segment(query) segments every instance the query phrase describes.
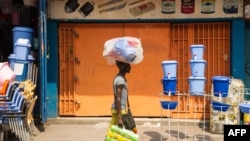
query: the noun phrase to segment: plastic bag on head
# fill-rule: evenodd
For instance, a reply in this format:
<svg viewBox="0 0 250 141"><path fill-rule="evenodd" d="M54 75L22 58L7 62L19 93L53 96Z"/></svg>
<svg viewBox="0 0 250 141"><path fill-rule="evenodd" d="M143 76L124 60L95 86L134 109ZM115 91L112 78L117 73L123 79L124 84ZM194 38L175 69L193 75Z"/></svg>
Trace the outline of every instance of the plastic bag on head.
<svg viewBox="0 0 250 141"><path fill-rule="evenodd" d="M116 60L132 64L136 64L140 63L143 59L143 50L140 39L133 37L128 36L126 37L113 38L111 39L106 41L104 45L103 58L104 56L107 60L108 64L115 64L115 62Z"/></svg>

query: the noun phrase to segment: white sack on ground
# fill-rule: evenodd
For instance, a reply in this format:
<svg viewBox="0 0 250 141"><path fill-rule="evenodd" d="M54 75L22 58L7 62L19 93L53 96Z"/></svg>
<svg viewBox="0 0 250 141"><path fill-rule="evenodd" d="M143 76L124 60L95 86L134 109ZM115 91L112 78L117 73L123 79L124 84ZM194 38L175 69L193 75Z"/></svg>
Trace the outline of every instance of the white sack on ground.
<svg viewBox="0 0 250 141"><path fill-rule="evenodd" d="M104 47L103 55L107 60L109 65L110 64L115 64L115 62L116 60L132 64L136 64L140 63L143 59L143 50L140 39L139 39L135 37L121 37L119 38L113 38L105 42Z"/></svg>

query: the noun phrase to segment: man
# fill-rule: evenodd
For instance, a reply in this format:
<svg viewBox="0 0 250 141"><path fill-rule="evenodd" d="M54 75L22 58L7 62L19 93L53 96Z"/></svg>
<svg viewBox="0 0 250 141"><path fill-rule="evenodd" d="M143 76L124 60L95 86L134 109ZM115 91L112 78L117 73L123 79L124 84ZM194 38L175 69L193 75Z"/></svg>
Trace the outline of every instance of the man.
<svg viewBox="0 0 250 141"><path fill-rule="evenodd" d="M130 64L118 61L116 61L116 64L119 70L118 74L115 77L113 82L114 100L111 111L112 115L112 118L110 122L110 126L113 125L118 125L118 127L123 128L123 126L122 115L126 114L127 101L128 93L127 81L126 80L125 75L130 72L131 68ZM132 132L137 133L137 129L135 127Z"/></svg>

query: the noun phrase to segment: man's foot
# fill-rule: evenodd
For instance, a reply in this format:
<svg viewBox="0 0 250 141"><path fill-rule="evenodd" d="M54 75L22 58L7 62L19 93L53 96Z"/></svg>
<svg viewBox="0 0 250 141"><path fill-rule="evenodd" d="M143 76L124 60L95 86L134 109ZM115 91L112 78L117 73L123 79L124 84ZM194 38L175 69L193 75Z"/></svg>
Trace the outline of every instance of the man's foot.
<svg viewBox="0 0 250 141"><path fill-rule="evenodd" d="M137 128L135 127L131 130L136 134L137 134Z"/></svg>

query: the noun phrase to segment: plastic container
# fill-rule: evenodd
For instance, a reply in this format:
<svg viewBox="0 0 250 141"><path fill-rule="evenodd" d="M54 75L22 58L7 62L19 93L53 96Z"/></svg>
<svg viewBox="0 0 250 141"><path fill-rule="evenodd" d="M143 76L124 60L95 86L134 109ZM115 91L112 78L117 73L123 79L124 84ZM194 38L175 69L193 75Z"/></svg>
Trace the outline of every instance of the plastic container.
<svg viewBox="0 0 250 141"><path fill-rule="evenodd" d="M118 51L119 55L120 55L124 58L126 62L133 62L136 57L136 52L134 47L133 49L132 45L131 47L129 41L125 39L122 39L118 40L115 44L115 49L117 53Z"/></svg>
<svg viewBox="0 0 250 141"><path fill-rule="evenodd" d="M164 74L164 77L169 78L174 77L172 78L176 78L177 77L176 73L177 75L177 61L173 60L168 60L170 61L162 61L161 65L162 65L163 70Z"/></svg>
<svg viewBox="0 0 250 141"><path fill-rule="evenodd" d="M35 59L32 55L28 55L28 60L31 64Z"/></svg>
<svg viewBox="0 0 250 141"><path fill-rule="evenodd" d="M6 80L12 81L15 80L15 76L16 77L14 73L9 66L9 63L7 62L2 62L4 63L0 63L0 77L1 75L0 80L0 89L2 89L2 86Z"/></svg>
<svg viewBox="0 0 250 141"><path fill-rule="evenodd" d="M14 72L16 76L15 80L18 81L25 81L27 78L27 74L29 61L17 60L15 60L14 67Z"/></svg>
<svg viewBox="0 0 250 141"><path fill-rule="evenodd" d="M24 61L28 60L28 55L30 54L30 50L31 46L29 39L27 39L19 38L15 44L15 48L14 53L17 55L15 56L17 60L24 60Z"/></svg>
<svg viewBox="0 0 250 141"><path fill-rule="evenodd" d="M33 42L33 34L34 32L32 28L26 27L15 27L12 29L13 33L13 49L15 54L16 54L15 49L15 44L19 38L28 39L29 39L31 46Z"/></svg>
<svg viewBox="0 0 250 141"><path fill-rule="evenodd" d="M203 56L205 47L204 45L191 45L190 48L193 61L194 60L203 60Z"/></svg>
<svg viewBox="0 0 250 141"><path fill-rule="evenodd" d="M32 55L28 55L28 68L27 75L27 79L31 79L33 74L33 63L35 59Z"/></svg>
<svg viewBox="0 0 250 141"><path fill-rule="evenodd" d="M190 76L189 79L189 89L190 89L189 93L192 95L196 95L200 96L198 95L203 95L205 94L205 90L203 89L205 89L205 85L206 79L205 77L196 77Z"/></svg>
<svg viewBox="0 0 250 141"><path fill-rule="evenodd" d="M164 94L171 95L177 94L176 93L176 89L177 79L175 78L166 78L166 77L162 79L162 82Z"/></svg>
<svg viewBox="0 0 250 141"><path fill-rule="evenodd" d="M177 107L178 103L177 101L167 101L161 100L160 102L163 109L173 110Z"/></svg>
<svg viewBox="0 0 250 141"><path fill-rule="evenodd" d="M223 76L213 76L212 79L213 86L213 90L214 96L221 97L227 97L228 95L229 84L231 83L231 79L229 77Z"/></svg>
<svg viewBox="0 0 250 141"><path fill-rule="evenodd" d="M242 113L245 113L250 114L250 104L242 103L240 103L239 106Z"/></svg>
<svg viewBox="0 0 250 141"><path fill-rule="evenodd" d="M12 70L14 70L14 65L16 57L16 55L14 54L10 54L8 58L9 62L9 65Z"/></svg>
<svg viewBox="0 0 250 141"><path fill-rule="evenodd" d="M8 94L6 93L8 88L9 82L9 80L5 80L3 84L2 85L1 89L0 90L0 95L2 95L6 96Z"/></svg>
<svg viewBox="0 0 250 141"><path fill-rule="evenodd" d="M219 111L223 111L224 112L228 110L230 105L225 103L214 101L212 101L212 108L215 110Z"/></svg>
<svg viewBox="0 0 250 141"><path fill-rule="evenodd" d="M249 113L244 113L243 116L243 121L244 125L250 125L250 113L248 114Z"/></svg>
<svg viewBox="0 0 250 141"><path fill-rule="evenodd" d="M190 60L189 64L190 62L191 75L193 76L204 77L206 65L206 61L204 60Z"/></svg>

